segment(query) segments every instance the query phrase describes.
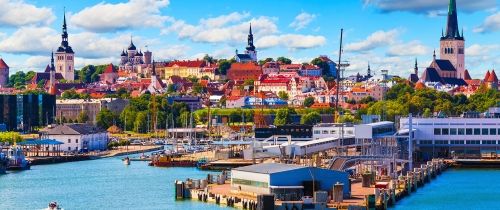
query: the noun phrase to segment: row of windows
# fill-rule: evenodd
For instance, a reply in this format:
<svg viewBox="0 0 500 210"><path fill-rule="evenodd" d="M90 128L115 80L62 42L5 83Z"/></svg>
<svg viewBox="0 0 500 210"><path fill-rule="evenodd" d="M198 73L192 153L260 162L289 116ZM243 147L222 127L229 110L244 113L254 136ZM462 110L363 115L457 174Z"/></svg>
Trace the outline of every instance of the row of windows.
<svg viewBox="0 0 500 210"><path fill-rule="evenodd" d="M266 188L269 186L268 183L264 182L249 180L242 179L232 178L232 182L233 184L237 184L251 186L257 187Z"/></svg>
<svg viewBox="0 0 500 210"><path fill-rule="evenodd" d="M67 143L71 143L71 139L68 139ZM75 143L78 143L78 139L75 139Z"/></svg>
<svg viewBox="0 0 500 210"><path fill-rule="evenodd" d="M454 48L444 48L443 50L445 54L454 54ZM464 48L458 48L458 54L464 54Z"/></svg>
<svg viewBox="0 0 500 210"><path fill-rule="evenodd" d="M314 130L314 134L337 134L337 130ZM353 134L353 131L351 130L344 130L343 133L346 134L346 133L349 134ZM341 133L343 132L338 132Z"/></svg>
<svg viewBox="0 0 500 210"><path fill-rule="evenodd" d="M59 57L58 55L56 59L59 60L64 60L64 55L59 55ZM72 60L72 56L67 56L67 60Z"/></svg>
<svg viewBox="0 0 500 210"><path fill-rule="evenodd" d="M434 135L495 135L500 134L500 128L450 128L434 128Z"/></svg>
<svg viewBox="0 0 500 210"><path fill-rule="evenodd" d="M441 145L451 144L452 145L461 145L465 144L470 145L480 145L478 144L487 145L491 145L500 144L500 141L494 140L450 140L451 141L445 140L436 140L435 139L434 144ZM434 141L430 140L419 140L419 144L424 145L432 145Z"/></svg>

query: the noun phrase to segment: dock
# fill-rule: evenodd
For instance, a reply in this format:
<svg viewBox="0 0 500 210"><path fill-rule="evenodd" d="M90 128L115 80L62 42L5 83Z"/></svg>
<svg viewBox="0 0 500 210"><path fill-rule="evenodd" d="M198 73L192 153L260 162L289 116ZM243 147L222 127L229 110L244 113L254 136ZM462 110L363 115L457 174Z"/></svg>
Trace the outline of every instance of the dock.
<svg viewBox="0 0 500 210"><path fill-rule="evenodd" d="M242 192L231 189L231 185L230 174L224 170L221 174L215 175L209 174L206 179L199 180L195 179L189 179L185 181L175 180L175 199L189 199L197 201L214 203L223 206L254 210L273 209L277 210L296 209L386 209L405 197L410 195L419 188L430 182L437 177L450 165L442 159L436 159L423 164L419 167L407 172L406 175L401 175L394 179L389 177L376 179L374 175L368 174L364 174L356 179L352 179L350 197L343 198L342 192L342 188L338 189L336 184L332 187L330 192L322 191L316 191L311 201L277 201L272 194L267 195Z"/></svg>

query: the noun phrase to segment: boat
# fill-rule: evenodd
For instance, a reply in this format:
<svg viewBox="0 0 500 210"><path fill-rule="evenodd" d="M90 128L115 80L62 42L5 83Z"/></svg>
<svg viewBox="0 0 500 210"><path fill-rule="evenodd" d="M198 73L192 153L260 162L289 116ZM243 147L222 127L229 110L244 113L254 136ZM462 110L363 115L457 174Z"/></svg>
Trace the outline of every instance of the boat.
<svg viewBox="0 0 500 210"><path fill-rule="evenodd" d="M130 165L130 158L128 157L125 158L121 160L123 161L125 165Z"/></svg>
<svg viewBox="0 0 500 210"><path fill-rule="evenodd" d="M12 145L7 152L7 157L8 161L7 170L29 170L31 165L31 163L27 160L26 159L21 147L17 145Z"/></svg>
<svg viewBox="0 0 500 210"><path fill-rule="evenodd" d="M5 174L6 172L7 167L9 160L8 162L7 156L3 153L1 151L1 146L0 149L0 174Z"/></svg>
<svg viewBox="0 0 500 210"><path fill-rule="evenodd" d="M179 156L169 155L154 155L156 156L152 156L152 160L149 164L150 166L161 167L195 167L197 163L197 161L187 159L183 159Z"/></svg>
<svg viewBox="0 0 500 210"><path fill-rule="evenodd" d="M47 209L50 210L62 210L62 208L60 208L57 202L50 202Z"/></svg>

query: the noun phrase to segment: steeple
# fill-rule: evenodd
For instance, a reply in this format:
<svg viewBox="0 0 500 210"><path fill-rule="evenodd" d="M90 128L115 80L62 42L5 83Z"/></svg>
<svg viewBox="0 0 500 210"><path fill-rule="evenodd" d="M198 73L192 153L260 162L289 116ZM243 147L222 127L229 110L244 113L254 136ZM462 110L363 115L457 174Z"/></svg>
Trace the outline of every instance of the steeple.
<svg viewBox="0 0 500 210"><path fill-rule="evenodd" d="M436 57L436 52L434 48L433 54L433 58L435 61Z"/></svg>
<svg viewBox="0 0 500 210"><path fill-rule="evenodd" d="M414 71L415 75L418 75L418 65L417 58L415 58L415 62Z"/></svg>
<svg viewBox="0 0 500 210"><path fill-rule="evenodd" d="M131 34L130 42L130 46L129 44L128 50L136 50L136 47L133 43L132 36Z"/></svg>
<svg viewBox="0 0 500 210"><path fill-rule="evenodd" d="M152 77L155 77L156 76L155 63L154 59L153 58L152 67L152 74L151 72Z"/></svg>
<svg viewBox="0 0 500 210"><path fill-rule="evenodd" d="M55 73L54 59L54 54L52 50L51 57L51 62L50 71L53 72L54 71Z"/></svg>
<svg viewBox="0 0 500 210"><path fill-rule="evenodd" d="M251 23L250 24L249 33L248 37L248 41L246 49L248 51L255 51L255 47L253 43L253 36L252 32Z"/></svg>
<svg viewBox="0 0 500 210"><path fill-rule="evenodd" d="M56 95L57 91L56 92L55 81L55 73L54 58L54 54L52 50L51 56L51 60L50 71L49 86L48 93L52 95Z"/></svg>
<svg viewBox="0 0 500 210"><path fill-rule="evenodd" d="M367 76L370 77L371 77L371 72L370 63L368 62Z"/></svg>
<svg viewBox="0 0 500 210"><path fill-rule="evenodd" d="M57 52L74 53L72 49L69 45L68 38L67 26L65 14L65 8L64 10L63 19L62 32L61 36L62 38L61 45L58 49Z"/></svg>
<svg viewBox="0 0 500 210"><path fill-rule="evenodd" d="M460 32L458 26L458 20L457 13L456 0L450 0L448 10L448 17L447 21L446 32L442 38L443 39L463 39L463 34L461 37Z"/></svg>

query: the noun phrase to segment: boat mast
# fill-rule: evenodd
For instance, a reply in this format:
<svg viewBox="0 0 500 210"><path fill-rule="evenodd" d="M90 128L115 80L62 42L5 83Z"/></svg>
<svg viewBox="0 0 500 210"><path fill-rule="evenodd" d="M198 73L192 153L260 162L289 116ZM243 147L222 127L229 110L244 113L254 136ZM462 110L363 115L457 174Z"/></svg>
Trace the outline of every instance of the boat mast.
<svg viewBox="0 0 500 210"><path fill-rule="evenodd" d="M335 111L336 115L335 114L333 122L336 122L336 116L339 112L339 106L338 108L339 103L340 79L341 62L342 50L343 32L343 28L341 28L340 40L339 53L339 58L337 66L336 77L336 94L335 107Z"/></svg>

